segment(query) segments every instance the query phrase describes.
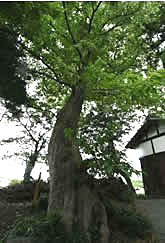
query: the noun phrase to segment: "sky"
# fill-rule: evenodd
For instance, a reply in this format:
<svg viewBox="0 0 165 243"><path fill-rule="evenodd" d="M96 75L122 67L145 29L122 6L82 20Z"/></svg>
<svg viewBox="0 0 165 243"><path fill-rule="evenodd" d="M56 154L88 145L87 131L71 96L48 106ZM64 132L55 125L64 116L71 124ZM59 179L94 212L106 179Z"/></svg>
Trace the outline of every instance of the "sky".
<svg viewBox="0 0 165 243"><path fill-rule="evenodd" d="M23 162L17 158L11 157L13 158L7 159L2 159L3 155L7 154L9 150L11 152L17 150L17 147L12 145L8 145L8 146L4 145L0 145L0 186L7 186L9 183L11 179L18 179L22 181L25 168L25 163L21 163ZM8 123L2 120L0 123L0 131L1 129L0 136L0 141L3 139L7 139L10 137L15 137L19 132L19 128L14 124L16 123ZM42 179L46 181L49 176L49 173L47 172L48 168L49 167L43 164L39 163L35 165L35 167L32 172L32 177L35 179L39 178L38 177L41 171ZM128 149L127 152L128 160L133 162L132 165L135 169L140 170L141 170L138 152L138 151L130 149ZM135 130L132 131L127 139L127 141L134 135L136 131L139 127L137 126ZM137 178L134 174L133 179L137 179Z"/></svg>

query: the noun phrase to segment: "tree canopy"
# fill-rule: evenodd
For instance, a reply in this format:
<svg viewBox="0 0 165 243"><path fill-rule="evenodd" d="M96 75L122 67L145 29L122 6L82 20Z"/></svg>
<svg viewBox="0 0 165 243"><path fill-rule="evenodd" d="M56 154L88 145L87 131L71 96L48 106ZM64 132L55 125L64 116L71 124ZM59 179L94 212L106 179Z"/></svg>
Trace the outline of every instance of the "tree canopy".
<svg viewBox="0 0 165 243"><path fill-rule="evenodd" d="M18 44L17 40L18 38L17 34L12 31L8 25L0 25L0 67L1 65L0 74L0 96L4 98L6 103L6 106L11 109L18 105L25 103L26 97L26 92L25 85L26 87L25 77L24 73L19 69L23 68L24 70L23 63L21 63L20 57L22 56L21 52L21 48ZM23 62L23 57L22 60Z"/></svg>
<svg viewBox="0 0 165 243"><path fill-rule="evenodd" d="M76 85L84 85L85 94L86 100L104 99L110 103L115 103L134 104L142 102L143 105L147 103L151 104L151 100L148 102L141 93L145 93L149 85L150 85L150 93L155 94L156 90L149 79L150 84L146 87L147 80L138 72L146 68L149 63L153 69L157 64L158 60L154 58L156 54L155 50L145 41L146 26L150 26L152 14L161 18L163 4L156 2L91 2L27 2L16 3L2 2L1 17L4 22L12 23L14 30L25 38L19 41L25 53L31 56L34 62L31 72L40 78L42 86L52 96L62 88L68 87L65 92ZM40 67L36 68L34 63L41 63Z"/></svg>

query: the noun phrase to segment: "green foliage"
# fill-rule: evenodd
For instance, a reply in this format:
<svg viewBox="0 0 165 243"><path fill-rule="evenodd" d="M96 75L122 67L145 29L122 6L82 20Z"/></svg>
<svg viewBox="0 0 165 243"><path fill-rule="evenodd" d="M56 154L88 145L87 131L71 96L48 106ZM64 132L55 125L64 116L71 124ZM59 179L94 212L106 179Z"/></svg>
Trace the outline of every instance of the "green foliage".
<svg viewBox="0 0 165 243"><path fill-rule="evenodd" d="M70 140L72 140L74 138L73 129L71 128L66 128L65 127L64 132L65 137L69 139Z"/></svg>
<svg viewBox="0 0 165 243"><path fill-rule="evenodd" d="M144 235L148 232L152 232L152 225L148 218L147 218L139 213L134 209L129 209L122 208L118 209L114 209L113 212L113 218L119 228L127 235L132 238L137 238L135 237L144 238Z"/></svg>
<svg viewBox="0 0 165 243"><path fill-rule="evenodd" d="M143 188L144 187L143 184L142 180L133 180L132 182L135 188Z"/></svg>
<svg viewBox="0 0 165 243"><path fill-rule="evenodd" d="M46 104L55 104L57 95L63 101L63 97L68 94L68 88L73 88L81 83L84 88L84 99L89 100L98 100L108 104L113 105L129 112L129 108L134 106L134 109L157 106L160 104L160 97L163 104L164 98L160 93L157 96L157 89L159 89L159 84L152 79L149 80L144 78L141 72L146 67L146 71L151 67L155 69L159 60L154 58L157 53L145 39L146 28L152 24L152 20L154 17L154 24L161 22L164 9L161 3L157 2L119 2L115 5L110 2L87 2L72 2L63 3L59 2L23 2L1 3L0 17L3 22L11 24L23 37L20 41L22 50L32 58L31 68L31 76L35 78L39 78L40 86L46 97Z"/></svg>
<svg viewBox="0 0 165 243"><path fill-rule="evenodd" d="M133 237L134 236L143 237L146 232L147 231L152 230L152 226L149 220L143 216L139 214L133 212L135 211L129 211L122 209L119 213L119 221L118 221L121 226L125 228L124 230L125 232L126 233Z"/></svg>
<svg viewBox="0 0 165 243"><path fill-rule="evenodd" d="M46 193L41 193L40 197L37 204L37 209L40 211L46 211L48 207L48 194Z"/></svg>
<svg viewBox="0 0 165 243"><path fill-rule="evenodd" d="M146 200L150 198L146 195L144 194L137 194L137 199L142 200Z"/></svg>
<svg viewBox="0 0 165 243"><path fill-rule="evenodd" d="M92 96L92 90L107 88L114 91L120 90L122 83L119 74L129 70L129 72L136 68L140 70L146 61L145 54L150 52L147 46L143 42L144 28L144 24L150 21L150 14L154 11L158 13L160 4L137 2L132 3L126 2L120 2L112 7L111 2L85 3L77 2L73 3L67 2L63 4L60 2L48 3L50 2L24 3L3 4L3 9L0 13L2 18L15 25L15 26L25 38L24 45L29 39L33 44L28 46L29 52L34 58L40 60L45 66L38 70L41 76L47 80L50 85L56 82L70 86L78 84L81 80L84 84L86 92L86 96Z"/></svg>
<svg viewBox="0 0 165 243"><path fill-rule="evenodd" d="M18 34L13 31L10 26L6 25L0 25L0 80L0 97L4 98L6 103L6 107L10 109L10 110L14 112L14 107L19 106L24 103L27 102L26 89L25 90L26 82L25 67L25 63L23 63L23 55L21 49L21 48L18 43Z"/></svg>
<svg viewBox="0 0 165 243"><path fill-rule="evenodd" d="M57 240L55 241L59 242L63 240L65 236L65 231L64 226L61 221L60 217L57 216L47 217L44 215L39 215L41 216L37 216L27 217L23 219L19 219L16 223L10 235L13 237L18 236L25 236L31 237L38 238L42 239L42 242L45 243L51 242L52 239Z"/></svg>
<svg viewBox="0 0 165 243"><path fill-rule="evenodd" d="M161 59L163 66L164 67L165 67L164 50L164 43L165 39L164 35L165 29L164 23L165 19L165 6L163 2L161 2L158 8L153 10L150 14L150 19L144 26L146 33L146 43L150 46L151 50L154 50L155 55L151 57L152 56L148 55L148 59L150 59L150 62L156 62L160 59Z"/></svg>
<svg viewBox="0 0 165 243"><path fill-rule="evenodd" d="M34 239L33 242L35 243L39 243L42 239L42 243L52 243L53 238L53 242L60 243L81 243L88 242L83 232L82 233L77 224L73 228L73 232L70 234L67 233L64 225L60 216L56 215L48 217L44 215L40 215L38 216L27 217L22 219L18 219L14 227L10 233L10 237L14 238L15 237L19 236L30 237Z"/></svg>
<svg viewBox="0 0 165 243"><path fill-rule="evenodd" d="M23 181L16 179L12 179L11 181L10 179L9 185L12 185L19 184Z"/></svg>
<svg viewBox="0 0 165 243"><path fill-rule="evenodd" d="M135 196L133 192L128 190L129 191L126 191L120 192L119 199L120 201L125 202L131 203L132 202L135 200Z"/></svg>
<svg viewBox="0 0 165 243"><path fill-rule="evenodd" d="M90 173L95 175L99 173L104 176L108 176L116 174L120 174L123 176L123 171L129 176L135 171L128 162L125 153L125 148L117 147L116 144L122 144L122 139L124 135L128 134L131 128L129 122L134 120L134 112L130 112L129 119L123 111L118 108L109 105L105 106L97 103L97 106L90 108L89 106L87 115L83 114L81 118L79 131L77 141L81 149L84 153L88 155L88 159L86 159L82 162L86 163L90 169Z"/></svg>

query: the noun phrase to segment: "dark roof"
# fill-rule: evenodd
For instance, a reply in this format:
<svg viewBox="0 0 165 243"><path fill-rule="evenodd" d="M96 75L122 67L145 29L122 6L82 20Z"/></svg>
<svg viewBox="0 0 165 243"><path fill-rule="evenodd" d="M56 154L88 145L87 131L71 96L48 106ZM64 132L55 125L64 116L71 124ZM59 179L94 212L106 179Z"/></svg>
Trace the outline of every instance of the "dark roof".
<svg viewBox="0 0 165 243"><path fill-rule="evenodd" d="M147 118L142 126L133 137L128 143L126 146L126 148L128 148L135 149L139 144L141 140L141 138L145 136L147 132L150 128L151 127L154 125L154 127L156 123L157 124L161 121L165 121L165 118Z"/></svg>

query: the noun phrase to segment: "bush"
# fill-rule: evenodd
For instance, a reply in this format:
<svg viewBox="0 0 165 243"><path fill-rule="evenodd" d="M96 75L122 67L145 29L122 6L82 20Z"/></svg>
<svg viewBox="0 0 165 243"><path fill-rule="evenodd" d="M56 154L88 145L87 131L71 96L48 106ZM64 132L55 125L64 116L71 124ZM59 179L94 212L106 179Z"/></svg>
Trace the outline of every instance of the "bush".
<svg viewBox="0 0 165 243"><path fill-rule="evenodd" d="M127 190L129 191L124 191L120 192L119 196L119 200L123 202L127 202L130 203L134 201L135 199L135 193L132 193L134 192Z"/></svg>
<svg viewBox="0 0 165 243"><path fill-rule="evenodd" d="M116 213L115 217L116 221L120 227L123 232L125 233L130 237L135 237L144 238L144 236L146 233L147 232L151 232L152 230L152 225L150 221L144 216L139 213L138 213L133 209L127 209L123 208L116 212Z"/></svg>
<svg viewBox="0 0 165 243"><path fill-rule="evenodd" d="M42 211L43 210L47 210L48 206L48 194L46 193L41 193L40 198L39 197L37 208Z"/></svg>
<svg viewBox="0 0 165 243"><path fill-rule="evenodd" d="M11 181L10 179L9 185L12 185L19 184L23 181L16 179L12 179Z"/></svg>
<svg viewBox="0 0 165 243"><path fill-rule="evenodd" d="M150 198L146 195L144 194L137 194L137 199L138 199L141 200L139 199L145 200Z"/></svg>
<svg viewBox="0 0 165 243"><path fill-rule="evenodd" d="M52 239L54 239L54 242L60 243L64 243L68 241L65 241L65 237L66 238L64 225L60 217L56 215L57 216L48 217L44 215L38 215L40 216L36 216L26 217L22 219L18 219L10 233L10 237L14 238L20 236L27 237L31 237L35 239L33 243L41 242L41 238L42 239L42 243L52 243Z"/></svg>
<svg viewBox="0 0 165 243"><path fill-rule="evenodd" d="M56 215L52 216L49 217L44 215L39 215L41 216L37 216L27 217L23 219L19 219L16 223L15 226L10 233L10 238L14 238L19 236L28 237L33 239L33 243L54 243L52 242L59 243L84 243L84 242L88 243L87 238L86 238L84 233L80 231L78 225L74 225L72 234L68 234L65 229L65 227L60 216Z"/></svg>

